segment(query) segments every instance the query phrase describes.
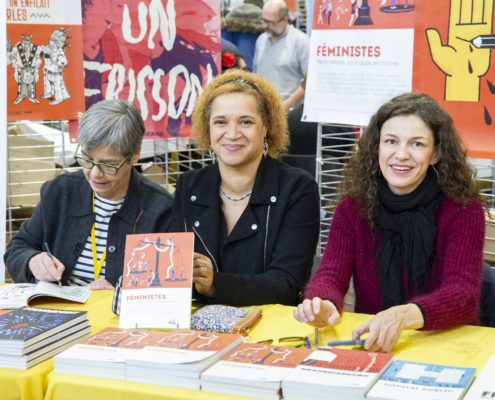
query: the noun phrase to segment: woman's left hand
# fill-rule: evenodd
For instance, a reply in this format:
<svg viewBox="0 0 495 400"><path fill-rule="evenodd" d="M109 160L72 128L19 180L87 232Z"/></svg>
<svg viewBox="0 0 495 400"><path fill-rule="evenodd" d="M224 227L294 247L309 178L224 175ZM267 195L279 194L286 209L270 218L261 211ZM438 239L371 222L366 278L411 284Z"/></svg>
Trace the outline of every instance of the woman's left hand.
<svg viewBox="0 0 495 400"><path fill-rule="evenodd" d="M87 288L93 291L100 290L113 290L115 289L113 285L108 282L105 278L100 278L96 280L87 285Z"/></svg>
<svg viewBox="0 0 495 400"><path fill-rule="evenodd" d="M408 304L390 308L377 314L371 319L363 324L352 332L352 339L357 340L361 335L370 332L363 347L367 350L377 352L390 352L398 341L403 330L410 329L419 329L424 326L424 322L422 314L418 306L414 304Z"/></svg>
<svg viewBox="0 0 495 400"><path fill-rule="evenodd" d="M213 278L213 266L210 259L207 257L198 253L194 253L193 258L193 283L195 283L196 290L201 294L207 297L215 297L215 290Z"/></svg>

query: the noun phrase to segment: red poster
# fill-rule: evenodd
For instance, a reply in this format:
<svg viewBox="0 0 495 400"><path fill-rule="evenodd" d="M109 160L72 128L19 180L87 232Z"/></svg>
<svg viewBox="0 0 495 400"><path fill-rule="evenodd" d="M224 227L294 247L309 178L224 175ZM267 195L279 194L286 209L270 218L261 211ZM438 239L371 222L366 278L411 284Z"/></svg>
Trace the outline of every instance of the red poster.
<svg viewBox="0 0 495 400"><path fill-rule="evenodd" d="M220 0L144 0L140 1L124 0L82 0L83 19L86 108L104 99L122 99L134 102L140 111L146 126L146 138L189 137L191 129L191 116L195 100L202 92L204 87L218 74L220 65Z"/></svg>
<svg viewBox="0 0 495 400"><path fill-rule="evenodd" d="M413 86L414 91L428 93L450 112L466 146L470 157L495 159L495 66L495 52L490 49L495 48L493 21L494 0L444 0L440 1L417 1L416 17Z"/></svg>
<svg viewBox="0 0 495 400"><path fill-rule="evenodd" d="M6 0L7 26L7 115L9 121L25 119L32 120L75 119L85 111L83 77L82 21L80 0L40 0L36 1Z"/></svg>

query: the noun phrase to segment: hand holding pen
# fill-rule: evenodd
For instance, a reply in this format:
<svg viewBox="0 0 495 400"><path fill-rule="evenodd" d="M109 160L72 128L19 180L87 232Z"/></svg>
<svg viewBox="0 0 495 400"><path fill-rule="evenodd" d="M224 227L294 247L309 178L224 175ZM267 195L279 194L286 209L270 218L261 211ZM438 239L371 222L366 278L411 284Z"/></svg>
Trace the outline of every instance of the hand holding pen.
<svg viewBox="0 0 495 400"><path fill-rule="evenodd" d="M49 249L48 252L43 252L38 254L30 259L29 264L29 268L31 272L35 278L41 281L50 282L59 281L59 285L61 285L60 281L65 267L56 257L49 255ZM47 250L46 243L43 247Z"/></svg>

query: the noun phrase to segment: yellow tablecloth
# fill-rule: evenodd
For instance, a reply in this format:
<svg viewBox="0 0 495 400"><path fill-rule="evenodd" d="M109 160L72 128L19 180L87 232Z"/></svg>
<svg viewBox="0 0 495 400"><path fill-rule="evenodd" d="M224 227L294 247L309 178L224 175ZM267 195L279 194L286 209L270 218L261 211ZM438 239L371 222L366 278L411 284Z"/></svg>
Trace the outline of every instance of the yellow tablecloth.
<svg viewBox="0 0 495 400"><path fill-rule="evenodd" d="M53 362L51 359L25 371L0 368L0 399L32 399L39 400L45 398L50 400L101 399L137 400L142 399L169 399L240 400L245 398L174 388L103 379L57 374L53 372ZM495 329L469 326L460 326L448 330L431 332L405 331L392 351L398 359L476 368L479 373L491 355L495 353ZM250 333L253 341L291 336L308 336L314 344L314 329L293 319L292 312L293 308L279 305L262 305L263 317ZM98 291L92 293L86 304L81 305L70 302L46 302L32 304L41 307L64 309L87 310L93 334L108 326L118 328L118 318L111 312L112 291ZM350 339L352 330L372 317L362 314L344 313L340 324L334 328L320 329L320 345L329 341Z"/></svg>

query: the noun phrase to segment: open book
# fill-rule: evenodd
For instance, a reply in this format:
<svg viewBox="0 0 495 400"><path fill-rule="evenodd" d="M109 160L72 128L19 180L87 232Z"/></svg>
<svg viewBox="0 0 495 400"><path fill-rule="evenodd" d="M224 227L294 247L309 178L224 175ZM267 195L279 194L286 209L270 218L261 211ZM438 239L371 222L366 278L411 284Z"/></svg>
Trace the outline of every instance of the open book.
<svg viewBox="0 0 495 400"><path fill-rule="evenodd" d="M35 298L43 296L55 297L80 303L85 303L92 291L85 287L75 286L63 286L61 287L55 284L40 281L36 284L16 284L0 286L0 309L16 309L28 305Z"/></svg>

